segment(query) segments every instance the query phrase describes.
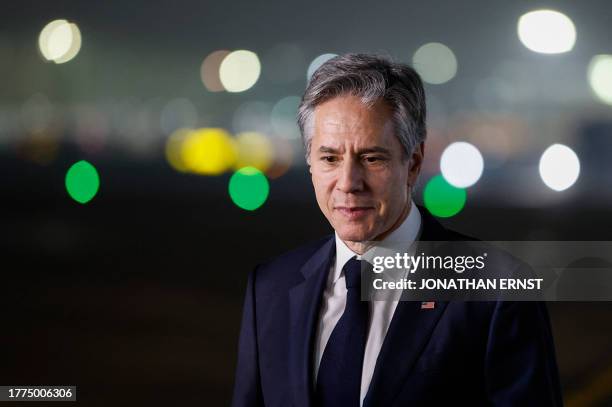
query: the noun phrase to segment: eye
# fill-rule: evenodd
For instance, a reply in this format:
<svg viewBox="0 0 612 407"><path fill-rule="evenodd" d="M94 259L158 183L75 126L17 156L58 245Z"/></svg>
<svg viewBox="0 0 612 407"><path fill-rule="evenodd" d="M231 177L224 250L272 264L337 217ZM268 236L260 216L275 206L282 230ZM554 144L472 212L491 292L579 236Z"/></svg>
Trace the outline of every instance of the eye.
<svg viewBox="0 0 612 407"><path fill-rule="evenodd" d="M384 161L384 158L379 156L365 156L364 159L367 163L373 164L378 163Z"/></svg>
<svg viewBox="0 0 612 407"><path fill-rule="evenodd" d="M334 156L323 156L322 155L321 160L327 163L333 163L337 161L337 158Z"/></svg>

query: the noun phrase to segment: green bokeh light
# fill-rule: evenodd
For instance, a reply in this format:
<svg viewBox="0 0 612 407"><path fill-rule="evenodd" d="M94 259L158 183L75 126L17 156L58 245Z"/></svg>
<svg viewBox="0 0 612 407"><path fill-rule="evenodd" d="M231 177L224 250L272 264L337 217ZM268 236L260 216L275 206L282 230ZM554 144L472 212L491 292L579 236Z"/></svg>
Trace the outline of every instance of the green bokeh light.
<svg viewBox="0 0 612 407"><path fill-rule="evenodd" d="M68 171L65 178L65 184L68 194L76 201L82 204L89 202L98 193L100 182L98 172L94 166L85 160L81 160L71 166Z"/></svg>
<svg viewBox="0 0 612 407"><path fill-rule="evenodd" d="M266 200L269 194L269 184L267 178L261 171L254 167L247 166L240 169L233 174L229 182L229 193L232 200L238 207L247 210L254 210L260 207Z"/></svg>
<svg viewBox="0 0 612 407"><path fill-rule="evenodd" d="M454 216L462 210L465 205L466 199L466 193L465 189L455 187L451 185L444 179L442 175L437 175L430 179L424 189L423 195L425 207L435 216L445 218Z"/></svg>

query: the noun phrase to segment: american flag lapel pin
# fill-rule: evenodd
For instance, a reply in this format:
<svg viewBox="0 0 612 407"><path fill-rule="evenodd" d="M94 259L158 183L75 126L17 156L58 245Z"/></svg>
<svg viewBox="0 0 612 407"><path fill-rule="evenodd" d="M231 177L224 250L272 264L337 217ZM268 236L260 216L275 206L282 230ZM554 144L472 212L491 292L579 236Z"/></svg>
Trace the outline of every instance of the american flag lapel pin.
<svg viewBox="0 0 612 407"><path fill-rule="evenodd" d="M428 301L426 302L422 302L421 305L421 309L434 309L435 307L435 302L433 301Z"/></svg>

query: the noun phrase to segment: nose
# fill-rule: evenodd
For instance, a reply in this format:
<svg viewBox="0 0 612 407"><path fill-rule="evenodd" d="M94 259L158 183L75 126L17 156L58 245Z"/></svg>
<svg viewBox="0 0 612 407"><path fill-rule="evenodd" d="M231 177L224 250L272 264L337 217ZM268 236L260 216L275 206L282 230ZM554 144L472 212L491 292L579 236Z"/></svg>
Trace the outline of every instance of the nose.
<svg viewBox="0 0 612 407"><path fill-rule="evenodd" d="M343 160L340 168L335 188L345 193L352 193L362 191L364 188L364 176L363 169L358 160L352 157Z"/></svg>

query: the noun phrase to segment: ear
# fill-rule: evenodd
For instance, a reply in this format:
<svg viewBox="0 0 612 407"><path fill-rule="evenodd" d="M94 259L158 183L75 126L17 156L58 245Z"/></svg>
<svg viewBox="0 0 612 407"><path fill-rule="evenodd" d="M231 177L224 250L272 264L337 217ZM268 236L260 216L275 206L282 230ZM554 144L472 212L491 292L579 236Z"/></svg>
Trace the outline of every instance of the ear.
<svg viewBox="0 0 612 407"><path fill-rule="evenodd" d="M423 163L424 157L424 142L422 142L417 146L415 147L410 158L409 164L410 164L408 180L408 183L411 187L415 184L421 169Z"/></svg>

